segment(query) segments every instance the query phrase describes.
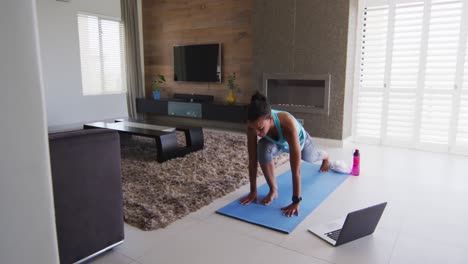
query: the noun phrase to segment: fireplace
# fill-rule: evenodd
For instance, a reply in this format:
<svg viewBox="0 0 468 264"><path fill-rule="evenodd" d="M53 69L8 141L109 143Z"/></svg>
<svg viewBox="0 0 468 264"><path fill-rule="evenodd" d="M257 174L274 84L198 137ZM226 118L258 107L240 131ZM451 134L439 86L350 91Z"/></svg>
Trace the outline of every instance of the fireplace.
<svg viewBox="0 0 468 264"><path fill-rule="evenodd" d="M310 75L312 74L263 74L263 91L268 98L273 108L298 113L312 113L328 115L329 111L330 84L331 78L330 74Z"/></svg>

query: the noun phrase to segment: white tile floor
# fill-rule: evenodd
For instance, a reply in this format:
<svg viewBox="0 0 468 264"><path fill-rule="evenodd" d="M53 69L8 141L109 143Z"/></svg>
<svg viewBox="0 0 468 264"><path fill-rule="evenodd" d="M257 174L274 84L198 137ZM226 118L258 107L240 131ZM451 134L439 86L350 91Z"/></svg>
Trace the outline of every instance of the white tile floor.
<svg viewBox="0 0 468 264"><path fill-rule="evenodd" d="M144 264L157 263L188 263L192 264L231 263L362 263L468 263L468 207L465 203L468 199L468 157L375 146L359 145L361 152L361 175L357 177L351 176L296 228L292 233L288 235L216 214L216 210L247 193L248 186L243 187L161 230L151 231L143 231L125 224L125 242L116 248L92 260L91 263L140 263ZM388 205L374 234L336 248L327 244L306 230L311 225L344 216L347 212L383 201L388 201ZM347 146L343 148L326 148L333 159L343 160L350 163L354 146ZM286 165L277 170L278 174L290 168Z"/></svg>

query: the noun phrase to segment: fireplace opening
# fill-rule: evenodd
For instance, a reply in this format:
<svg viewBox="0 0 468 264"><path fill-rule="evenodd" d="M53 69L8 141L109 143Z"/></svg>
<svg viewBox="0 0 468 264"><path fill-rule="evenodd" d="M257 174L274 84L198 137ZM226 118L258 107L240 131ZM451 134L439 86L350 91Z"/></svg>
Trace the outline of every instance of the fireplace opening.
<svg viewBox="0 0 468 264"><path fill-rule="evenodd" d="M329 111L329 105L330 83L331 76L328 74L315 75L305 74L264 74L263 79L264 86L263 91L268 98L273 108L291 112L304 113L315 113L328 115Z"/></svg>

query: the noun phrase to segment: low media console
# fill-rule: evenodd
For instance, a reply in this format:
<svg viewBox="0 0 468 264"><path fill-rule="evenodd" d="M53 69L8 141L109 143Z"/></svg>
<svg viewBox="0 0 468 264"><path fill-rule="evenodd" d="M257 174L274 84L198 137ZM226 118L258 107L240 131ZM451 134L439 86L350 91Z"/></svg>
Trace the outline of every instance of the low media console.
<svg viewBox="0 0 468 264"><path fill-rule="evenodd" d="M185 94L175 93L173 97L173 100L181 100L187 102L192 102L209 103L213 103L214 99L214 96L209 95L193 94Z"/></svg>
<svg viewBox="0 0 468 264"><path fill-rule="evenodd" d="M137 112L142 113L170 116L186 117L210 120L241 123L245 123L247 119L247 105L243 105L239 104L231 105L217 103L213 103L213 97L205 95L196 95L176 94L173 99L163 100L157 100L141 98L136 98L136 104Z"/></svg>

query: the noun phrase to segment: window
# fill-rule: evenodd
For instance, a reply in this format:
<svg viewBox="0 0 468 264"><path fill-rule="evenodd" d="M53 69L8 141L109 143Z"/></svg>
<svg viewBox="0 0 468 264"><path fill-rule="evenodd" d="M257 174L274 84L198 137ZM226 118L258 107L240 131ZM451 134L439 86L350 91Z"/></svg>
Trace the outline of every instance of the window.
<svg viewBox="0 0 468 264"><path fill-rule="evenodd" d="M79 13L78 18L80 53L81 64L82 86L83 95L95 95L115 93L126 93L126 73L124 51L123 28L122 24L118 20L106 18L94 15Z"/></svg>
<svg viewBox="0 0 468 264"><path fill-rule="evenodd" d="M454 152L468 153L468 35L468 8L465 0L367 0L362 16L361 56L359 85L357 93L357 105L354 123L355 141L407 146L420 149L443 150Z"/></svg>

